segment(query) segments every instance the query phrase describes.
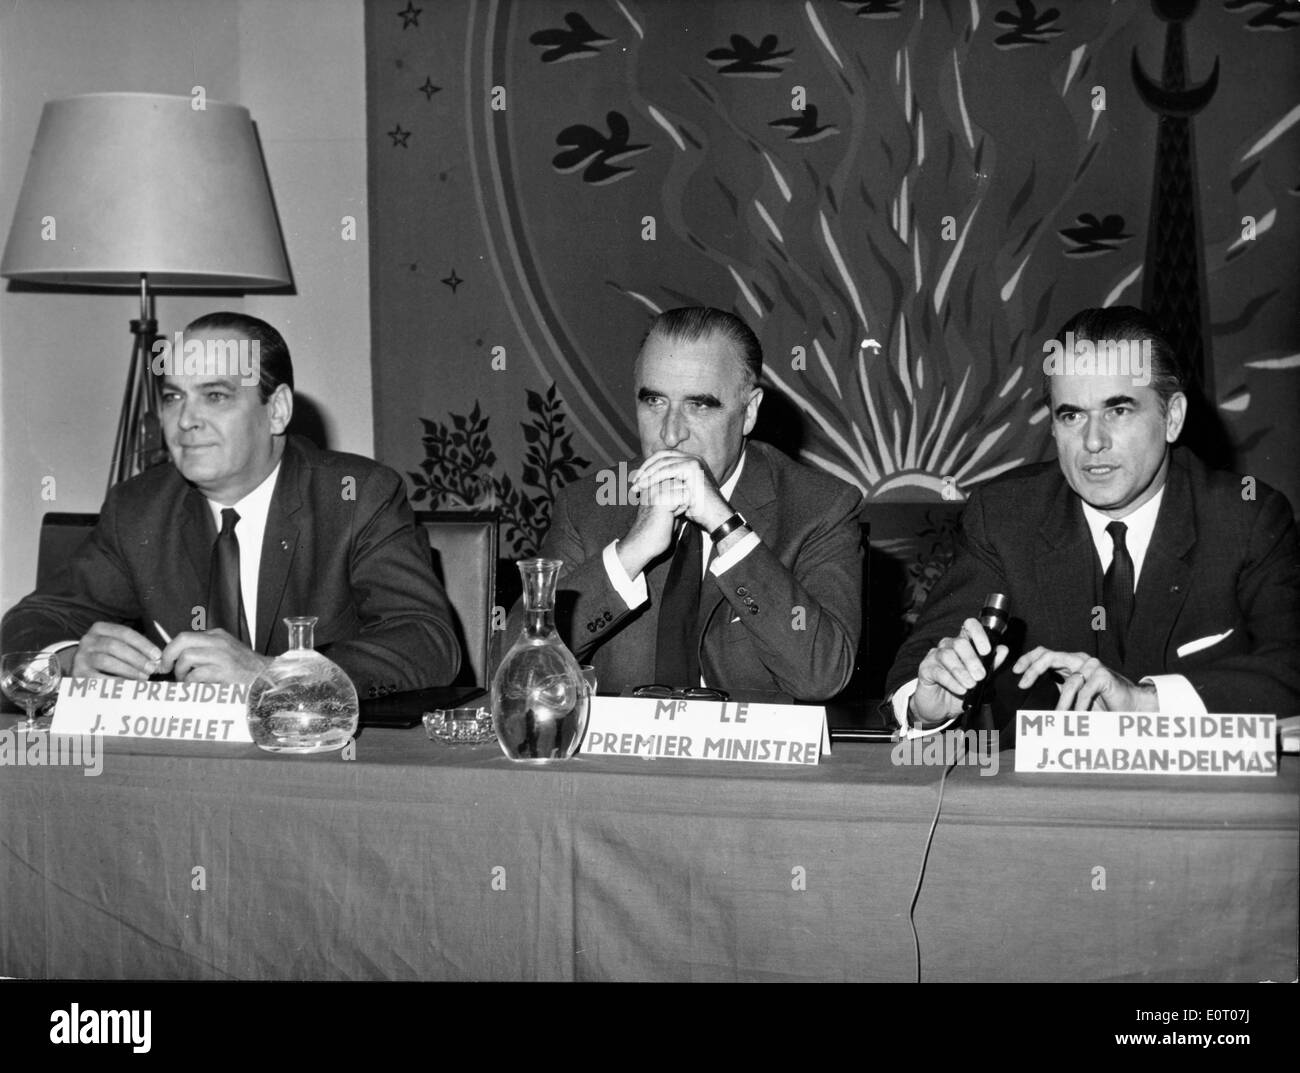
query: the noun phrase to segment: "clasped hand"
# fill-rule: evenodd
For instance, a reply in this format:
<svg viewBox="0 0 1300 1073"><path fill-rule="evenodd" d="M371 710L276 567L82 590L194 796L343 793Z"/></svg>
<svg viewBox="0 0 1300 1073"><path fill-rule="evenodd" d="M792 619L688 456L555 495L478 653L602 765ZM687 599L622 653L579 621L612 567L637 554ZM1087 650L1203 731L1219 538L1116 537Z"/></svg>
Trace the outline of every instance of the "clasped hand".
<svg viewBox="0 0 1300 1073"><path fill-rule="evenodd" d="M663 450L650 455L632 476L630 490L636 497L638 512L628 532L619 542L617 552L627 574L633 578L670 546L677 518L684 517L707 533L722 525L734 511L723 497L706 463L700 457L673 450Z"/></svg>
<svg viewBox="0 0 1300 1073"><path fill-rule="evenodd" d="M178 681L224 683L238 683L250 680L271 662L271 658L256 653L224 629L180 632L161 650L140 633L125 625L97 621L83 637L75 654L72 675L122 677L143 681L155 674L171 673Z"/></svg>

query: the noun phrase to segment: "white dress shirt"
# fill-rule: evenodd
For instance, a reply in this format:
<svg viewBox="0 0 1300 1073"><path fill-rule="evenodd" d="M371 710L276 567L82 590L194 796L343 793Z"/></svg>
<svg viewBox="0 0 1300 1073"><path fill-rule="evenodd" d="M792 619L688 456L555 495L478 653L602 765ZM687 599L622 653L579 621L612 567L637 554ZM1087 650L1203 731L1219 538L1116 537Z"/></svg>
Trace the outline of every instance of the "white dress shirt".
<svg viewBox="0 0 1300 1073"><path fill-rule="evenodd" d="M1120 520L1126 526L1125 543L1133 563L1135 592L1139 585L1142 567L1150 544L1165 489L1161 488L1148 502ZM1100 560L1102 575L1109 569L1113 556L1113 541L1106 527L1115 520L1085 502L1080 501L1085 519Z"/></svg>

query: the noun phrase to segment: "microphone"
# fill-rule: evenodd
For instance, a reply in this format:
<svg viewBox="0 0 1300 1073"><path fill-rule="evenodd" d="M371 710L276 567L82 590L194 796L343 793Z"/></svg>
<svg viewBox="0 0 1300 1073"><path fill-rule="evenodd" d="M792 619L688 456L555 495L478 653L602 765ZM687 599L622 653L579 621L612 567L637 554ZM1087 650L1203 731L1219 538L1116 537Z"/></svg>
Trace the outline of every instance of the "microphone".
<svg viewBox="0 0 1300 1073"><path fill-rule="evenodd" d="M965 696L962 706L962 716L963 722L972 710L978 713L985 687L990 680L997 647L1005 632L1008 622L1009 598L1001 593L991 593L986 598L978 619L988 636L990 643L990 650L982 659L985 675Z"/></svg>

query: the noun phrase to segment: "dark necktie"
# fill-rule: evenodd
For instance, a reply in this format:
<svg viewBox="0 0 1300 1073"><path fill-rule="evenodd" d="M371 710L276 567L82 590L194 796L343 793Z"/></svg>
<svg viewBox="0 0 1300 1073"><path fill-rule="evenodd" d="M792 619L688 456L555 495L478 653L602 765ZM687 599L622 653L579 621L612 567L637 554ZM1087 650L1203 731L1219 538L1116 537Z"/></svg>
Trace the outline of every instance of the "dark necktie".
<svg viewBox="0 0 1300 1073"><path fill-rule="evenodd" d="M682 688L699 686L700 670L698 659L698 612L701 588L702 544L700 527L685 521L685 531L678 540L661 599L658 623L655 681L659 684Z"/></svg>
<svg viewBox="0 0 1300 1073"><path fill-rule="evenodd" d="M240 582L240 557L239 542L234 530L240 515L232 508L222 508L222 527L213 546L210 571L208 606L208 629L222 628L246 645L251 643L245 613Z"/></svg>
<svg viewBox="0 0 1300 1073"><path fill-rule="evenodd" d="M1106 614L1106 627L1112 634L1121 664L1125 658L1125 637L1134 610L1134 564L1125 543L1127 527L1123 522L1113 521L1106 526L1113 542L1113 558L1103 580L1103 604Z"/></svg>

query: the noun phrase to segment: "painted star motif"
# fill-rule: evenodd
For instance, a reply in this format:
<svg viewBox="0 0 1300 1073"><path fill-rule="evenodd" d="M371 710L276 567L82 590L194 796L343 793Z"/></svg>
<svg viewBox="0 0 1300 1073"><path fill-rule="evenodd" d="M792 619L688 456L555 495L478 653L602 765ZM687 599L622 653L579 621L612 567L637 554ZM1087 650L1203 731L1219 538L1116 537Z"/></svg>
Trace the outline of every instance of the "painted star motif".
<svg viewBox="0 0 1300 1073"><path fill-rule="evenodd" d="M463 281L456 273L454 266L449 276L440 280L451 288L454 294L457 288Z"/></svg>
<svg viewBox="0 0 1300 1073"><path fill-rule="evenodd" d="M440 92L442 87L434 85L429 77L426 77L425 83L421 86L417 90L425 94L427 100L430 100L435 93Z"/></svg>
<svg viewBox="0 0 1300 1073"><path fill-rule="evenodd" d="M394 147L408 147L407 142L412 132L401 128L400 123L398 123L393 131L388 132L388 136L393 139L393 143Z"/></svg>
<svg viewBox="0 0 1300 1073"><path fill-rule="evenodd" d="M414 7L412 0L408 0L406 9L397 13L403 20L403 30L413 27L418 28L418 20L423 9Z"/></svg>

